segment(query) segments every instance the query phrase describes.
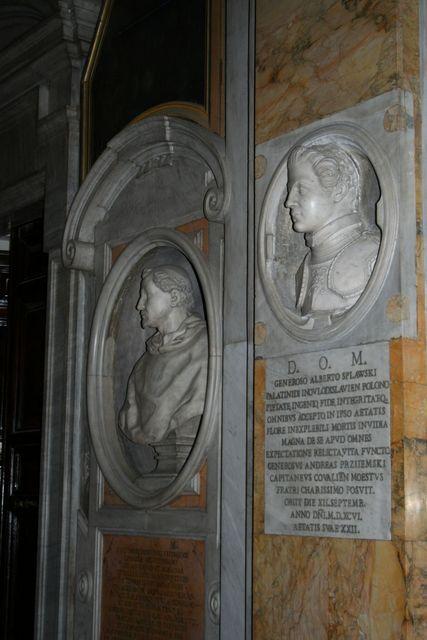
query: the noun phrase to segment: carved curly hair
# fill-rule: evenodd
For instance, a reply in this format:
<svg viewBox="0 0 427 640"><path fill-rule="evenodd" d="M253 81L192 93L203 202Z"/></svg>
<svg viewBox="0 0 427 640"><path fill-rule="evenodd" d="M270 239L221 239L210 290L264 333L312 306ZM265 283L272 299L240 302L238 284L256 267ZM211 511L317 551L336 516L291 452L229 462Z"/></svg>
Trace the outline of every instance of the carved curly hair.
<svg viewBox="0 0 427 640"><path fill-rule="evenodd" d="M151 276L155 285L161 290L168 293L175 292L174 300L172 302L172 306L183 306L189 311L194 307L194 298L192 284L187 274L183 268L175 265L163 265L159 267L145 268L142 273L142 279Z"/></svg>
<svg viewBox="0 0 427 640"><path fill-rule="evenodd" d="M350 197L353 211L362 215L366 207L375 205L380 196L379 182L374 169L368 157L354 147L345 148L343 144L332 143L304 145L294 147L289 155L288 166L293 167L299 160L307 160L311 165L315 174L318 178L321 185L325 190L330 193L341 186L345 186L346 190Z"/></svg>

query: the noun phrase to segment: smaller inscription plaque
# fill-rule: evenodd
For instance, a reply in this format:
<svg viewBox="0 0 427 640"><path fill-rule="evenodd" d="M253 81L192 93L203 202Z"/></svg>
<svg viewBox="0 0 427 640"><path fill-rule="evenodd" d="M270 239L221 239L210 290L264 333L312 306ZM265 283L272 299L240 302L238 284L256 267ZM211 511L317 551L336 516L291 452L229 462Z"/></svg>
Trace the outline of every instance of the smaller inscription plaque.
<svg viewBox="0 0 427 640"><path fill-rule="evenodd" d="M391 504L390 411L389 351L387 342L283 357L268 360L266 372L265 411L265 532L278 534L370 539L390 539Z"/></svg>
<svg viewBox="0 0 427 640"><path fill-rule="evenodd" d="M102 611L101 640L201 640L204 636L204 542L200 540L157 538L149 538L141 536L105 535L104 540L102 592Z"/></svg>

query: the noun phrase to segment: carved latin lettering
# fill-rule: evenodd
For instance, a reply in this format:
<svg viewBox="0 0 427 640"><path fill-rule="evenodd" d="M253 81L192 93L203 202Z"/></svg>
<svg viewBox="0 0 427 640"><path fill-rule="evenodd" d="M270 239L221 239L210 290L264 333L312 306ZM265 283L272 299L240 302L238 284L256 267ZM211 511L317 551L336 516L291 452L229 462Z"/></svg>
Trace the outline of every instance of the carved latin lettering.
<svg viewBox="0 0 427 640"><path fill-rule="evenodd" d="M292 381L305 379L305 383L299 387L299 397L292 396L285 401L266 402L265 448L266 492L266 532L310 535L317 520L320 536L389 538L390 532L389 525L384 529L384 522L390 522L390 453L388 344L380 344L369 346L370 354L378 367L368 370L362 349L336 349L320 354L301 354L291 361L275 359L272 369L267 368L266 387L266 399L270 400L279 379L283 389ZM348 382L354 373L360 373L367 382ZM298 378L293 378L294 369L288 365L296 361L300 370ZM314 373L319 369L328 369L328 373ZM273 515L272 525L269 521L270 508Z"/></svg>

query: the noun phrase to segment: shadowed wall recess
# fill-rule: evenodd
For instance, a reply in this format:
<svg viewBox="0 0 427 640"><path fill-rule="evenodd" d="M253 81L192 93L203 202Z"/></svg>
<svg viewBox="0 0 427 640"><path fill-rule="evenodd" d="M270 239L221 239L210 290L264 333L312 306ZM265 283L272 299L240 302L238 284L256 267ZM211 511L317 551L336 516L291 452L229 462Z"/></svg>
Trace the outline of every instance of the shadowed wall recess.
<svg viewBox="0 0 427 640"><path fill-rule="evenodd" d="M43 220L39 218L11 229L10 262L9 313L10 320L7 350L5 384L6 392L2 400L2 412L4 416L2 487L2 539L0 584L2 605L0 635L11 640L33 637L38 529L39 480L40 470L40 447L42 428L47 269L47 257L42 248Z"/></svg>
<svg viewBox="0 0 427 640"><path fill-rule="evenodd" d="M189 104L206 113L208 105L208 74L209 14L210 4L208 0L123 0L119 2L108 0L105 4L95 41L85 74L84 87L85 112L84 135L86 146L86 157L83 161L83 173L89 168L104 149L108 141L127 124L144 112L160 104L171 103Z"/></svg>

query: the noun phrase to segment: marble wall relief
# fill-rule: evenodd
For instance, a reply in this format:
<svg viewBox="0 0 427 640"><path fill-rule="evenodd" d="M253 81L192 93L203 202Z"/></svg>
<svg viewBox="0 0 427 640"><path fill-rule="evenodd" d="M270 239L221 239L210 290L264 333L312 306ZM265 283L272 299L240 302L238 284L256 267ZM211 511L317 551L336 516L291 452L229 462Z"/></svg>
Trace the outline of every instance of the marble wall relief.
<svg viewBox="0 0 427 640"><path fill-rule="evenodd" d="M378 295L391 261L397 229L397 210L393 184L386 160L374 146L352 127L339 126L316 131L296 142L284 155L267 191L262 211L259 232L259 268L266 296L275 314L284 327L297 338L304 341L316 340L347 331L360 321L375 301Z"/></svg>
<svg viewBox="0 0 427 640"><path fill-rule="evenodd" d="M88 388L89 422L98 461L107 480L121 498L136 506L149 508L162 505L189 488L191 479L197 472L206 453L214 428L219 375L219 345L217 307L205 259L197 247L181 234L169 229L151 229L135 239L116 261L103 287L95 313L90 342Z"/></svg>
<svg viewBox="0 0 427 640"><path fill-rule="evenodd" d="M164 264L161 258L163 252L159 250L154 252L153 258L158 265L146 266L142 269L140 292L136 308L140 315L142 329L146 331L155 330L145 342L145 351L136 362L128 379L126 398L118 416L119 429L131 443L151 447L155 464L154 472L162 471L179 471L194 442L203 413L206 392L208 353L208 344L206 322L202 316L194 312L195 302L195 287L185 269L177 264L179 256L175 256L175 264ZM150 254L144 262L150 263Z"/></svg>

